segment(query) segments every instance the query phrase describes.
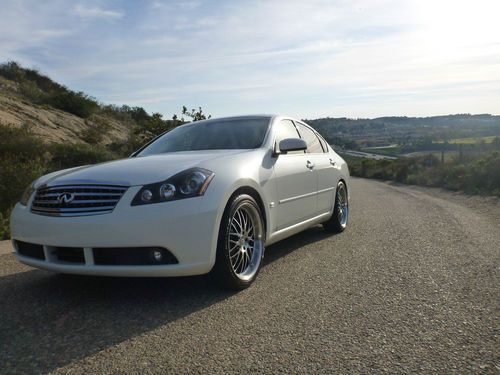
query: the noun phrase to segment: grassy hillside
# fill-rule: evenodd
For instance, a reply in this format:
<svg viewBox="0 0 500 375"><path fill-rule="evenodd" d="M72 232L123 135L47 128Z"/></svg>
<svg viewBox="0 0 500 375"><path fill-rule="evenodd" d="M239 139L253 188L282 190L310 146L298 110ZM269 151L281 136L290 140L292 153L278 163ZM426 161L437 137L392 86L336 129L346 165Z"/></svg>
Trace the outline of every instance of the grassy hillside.
<svg viewBox="0 0 500 375"><path fill-rule="evenodd" d="M126 141L134 127L134 123L128 119L116 117L107 112L105 108L92 99L81 93L75 93L53 82L47 77L43 80L36 77L45 77L36 72L21 68L16 63L0 65L0 125L8 125L16 128L27 127L45 143L57 142L62 143L94 143L107 144ZM92 135L99 134L98 138ZM79 109L81 105L84 109Z"/></svg>

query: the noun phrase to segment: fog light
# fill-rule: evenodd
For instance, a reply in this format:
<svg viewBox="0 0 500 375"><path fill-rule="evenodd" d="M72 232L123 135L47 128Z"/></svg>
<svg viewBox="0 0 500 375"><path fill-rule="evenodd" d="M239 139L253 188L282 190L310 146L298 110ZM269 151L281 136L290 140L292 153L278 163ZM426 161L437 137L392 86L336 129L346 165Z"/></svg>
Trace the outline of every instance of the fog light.
<svg viewBox="0 0 500 375"><path fill-rule="evenodd" d="M176 190L174 185L170 184L162 184L159 190L159 192L161 199L165 200L169 200L173 198Z"/></svg>
<svg viewBox="0 0 500 375"><path fill-rule="evenodd" d="M143 202L148 202L152 200L153 195L151 191L147 189L143 190L143 191L141 195L141 198Z"/></svg>
<svg viewBox="0 0 500 375"><path fill-rule="evenodd" d="M153 250L152 252L152 256L155 261L157 262L161 262L163 258L163 252L160 250Z"/></svg>

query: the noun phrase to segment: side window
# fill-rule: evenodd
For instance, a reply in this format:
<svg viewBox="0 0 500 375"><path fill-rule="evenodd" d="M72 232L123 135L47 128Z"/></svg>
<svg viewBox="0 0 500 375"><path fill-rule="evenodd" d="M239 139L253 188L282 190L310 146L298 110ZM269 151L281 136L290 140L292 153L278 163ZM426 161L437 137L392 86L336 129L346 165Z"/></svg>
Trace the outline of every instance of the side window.
<svg viewBox="0 0 500 375"><path fill-rule="evenodd" d="M297 123L298 128L300 133L302 137L306 142L308 147L307 150L308 153L323 153L323 149L319 140L315 133L310 129L304 125L300 123Z"/></svg>
<svg viewBox="0 0 500 375"><path fill-rule="evenodd" d="M324 152L327 153L329 150L328 145L324 138L322 137L318 134L316 134L320 142Z"/></svg>
<svg viewBox="0 0 500 375"><path fill-rule="evenodd" d="M291 120L282 120L278 125L278 129L276 139L276 147L279 151L279 144L281 140L289 138L300 138L300 136L295 126ZM302 154L305 152L301 151L294 151L292 152L287 153L289 154Z"/></svg>

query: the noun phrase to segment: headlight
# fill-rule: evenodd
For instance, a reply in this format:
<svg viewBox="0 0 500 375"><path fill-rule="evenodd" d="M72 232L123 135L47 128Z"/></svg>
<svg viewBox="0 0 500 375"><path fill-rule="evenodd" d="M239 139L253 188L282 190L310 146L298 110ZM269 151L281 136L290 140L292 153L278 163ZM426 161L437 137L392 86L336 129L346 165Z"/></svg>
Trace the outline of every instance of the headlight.
<svg viewBox="0 0 500 375"><path fill-rule="evenodd" d="M200 168L193 168L177 174L165 181L160 182L143 186L133 199L131 204L132 206L156 203L182 199L199 196L204 194L215 174L208 170Z"/></svg>
<svg viewBox="0 0 500 375"><path fill-rule="evenodd" d="M19 202L21 204L25 206L27 205L30 198L33 193L36 189L34 188L34 184L32 183L31 185L27 187L23 193Z"/></svg>

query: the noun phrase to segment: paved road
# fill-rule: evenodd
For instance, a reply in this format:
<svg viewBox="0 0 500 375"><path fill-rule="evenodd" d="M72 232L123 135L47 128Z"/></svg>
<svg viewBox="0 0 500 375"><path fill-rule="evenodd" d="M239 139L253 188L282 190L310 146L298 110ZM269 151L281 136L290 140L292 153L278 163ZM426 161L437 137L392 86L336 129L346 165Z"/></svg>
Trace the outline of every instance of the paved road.
<svg viewBox="0 0 500 375"><path fill-rule="evenodd" d="M367 152L364 152L352 150L344 150L339 153L344 154L345 154L350 156L359 157L377 160L392 160L397 159L397 157Z"/></svg>
<svg viewBox="0 0 500 375"><path fill-rule="evenodd" d="M11 254L0 255L0 373L33 373L48 372L73 373L197 373L282 372L321 373L344 372L497 373L500 369L498 332L500 241L500 205L494 199L468 198L432 190L396 186L374 181L355 179L352 184L353 194L350 228L342 234L328 237L318 226L268 249L266 263L254 287L239 293L222 292L212 286L202 277L178 279L120 279L64 277L16 264Z"/></svg>

